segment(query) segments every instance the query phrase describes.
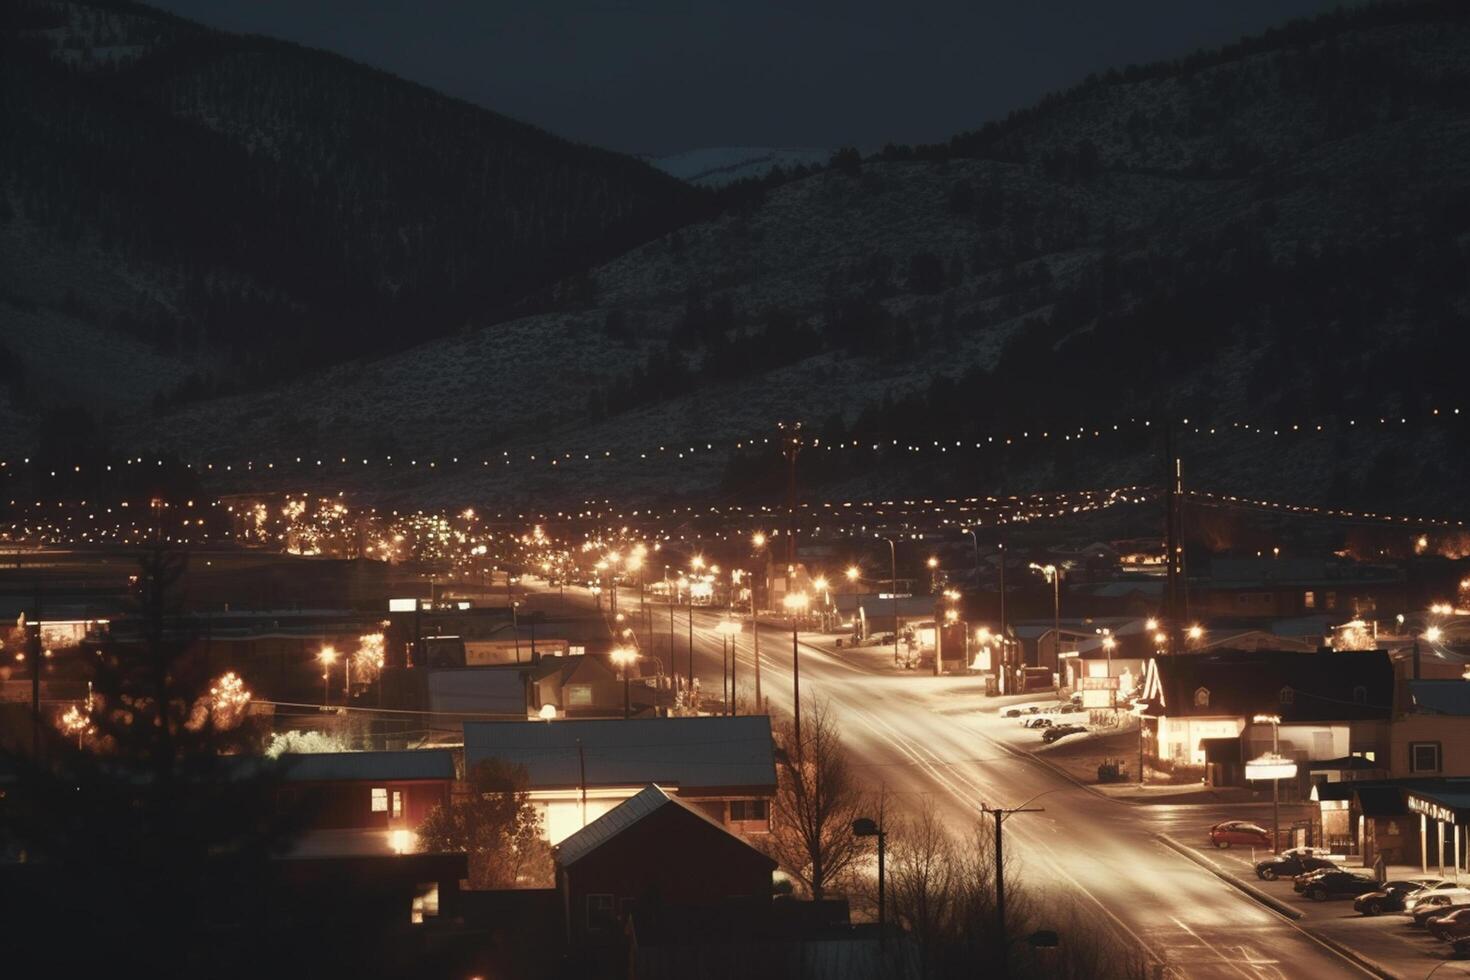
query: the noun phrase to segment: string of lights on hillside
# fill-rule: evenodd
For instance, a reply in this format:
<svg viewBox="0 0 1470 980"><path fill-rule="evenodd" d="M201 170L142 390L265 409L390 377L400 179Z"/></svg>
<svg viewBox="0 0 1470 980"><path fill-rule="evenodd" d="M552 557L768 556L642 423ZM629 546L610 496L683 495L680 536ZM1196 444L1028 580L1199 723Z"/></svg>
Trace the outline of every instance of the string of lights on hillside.
<svg viewBox="0 0 1470 980"><path fill-rule="evenodd" d="M694 461L776 446L780 438L774 435L658 444L640 449L588 449L536 452L503 450L495 455L454 454L421 458L398 455L369 456L340 454L297 455L282 459L186 460L181 465L199 475L302 473L336 468L350 470L392 469L430 473L526 467L558 469L587 463L637 461ZM832 441L812 436L803 450L828 453L881 452L944 455L1042 443L1059 444L1080 443L1117 434L1162 431L1163 420L1135 417L1116 422L1049 428L1026 428L965 439L893 438L877 441L855 439ZM1263 423L1239 420L1210 423L1186 417L1175 421L1171 431L1176 438L1246 435L1276 437L1394 429L1459 419L1461 408L1434 408L1414 416L1403 414L1354 417L1287 423ZM99 465L90 472L115 472L168 464L163 458L137 456ZM24 457L0 460L0 477L30 474L43 463ZM57 478L87 474L89 470L78 463L64 470L48 469L42 475Z"/></svg>
<svg viewBox="0 0 1470 980"><path fill-rule="evenodd" d="M636 532L657 541L733 540L763 529L778 536L788 514L780 505L675 506L666 509L620 508L609 500L587 501L576 510L496 512L474 510L397 512L350 505L345 495L292 494L261 499L230 498L210 501L155 502L153 507L100 507L88 502L12 501L13 520L0 526L0 546L130 546L158 542L178 546L241 544L292 554L470 563L496 558L508 560L527 527L563 527L566 533L613 535ZM1120 505L1157 502L1162 492L1156 487L1130 486L1121 488L982 497L803 502L796 519L804 535L854 537L891 533L933 533L1020 524L1095 512ZM1200 506L1238 508L1336 521L1428 529L1464 529L1464 519L1333 508L1200 490L1185 490L1185 500Z"/></svg>
<svg viewBox="0 0 1470 980"><path fill-rule="evenodd" d="M1314 516L1359 522L1383 524L1396 524L1419 527L1461 528L1466 526L1465 520L1419 516L1396 515L1370 511L1358 511L1342 508L1331 508L1302 504L1297 504L1203 491L1184 491L1188 498L1205 503L1308 516Z"/></svg>

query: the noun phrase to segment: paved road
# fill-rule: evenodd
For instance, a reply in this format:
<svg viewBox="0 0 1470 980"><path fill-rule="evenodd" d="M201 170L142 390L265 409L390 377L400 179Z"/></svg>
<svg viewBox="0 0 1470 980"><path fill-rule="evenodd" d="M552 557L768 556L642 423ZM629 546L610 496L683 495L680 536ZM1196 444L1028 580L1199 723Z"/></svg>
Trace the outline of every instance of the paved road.
<svg viewBox="0 0 1470 980"><path fill-rule="evenodd" d="M969 833L986 805L1013 806L1031 801L1046 811L1007 819L1007 851L1034 897L1072 893L1111 922L1120 935L1162 960L1170 975L1205 978L1317 978L1370 976L1286 921L1157 842L1154 831L1210 822L1181 808L1140 808L1104 799L1006 747L1003 737L1016 727L982 705L949 696L953 683L944 679L876 672L808 642L799 641L803 701L821 697L840 722L859 773L895 800L917 806L932 803L957 831ZM776 714L789 714L792 704L792 640L790 631L766 624L760 633L762 693ZM694 671L704 691L720 693L722 672L721 611L696 609L693 614ZM668 605L651 604L654 639L643 647L683 677L689 672L688 608L675 610L671 665ZM753 702L755 669L749 620L736 643L740 694ZM631 621L636 616L636 600L625 597L620 607Z"/></svg>

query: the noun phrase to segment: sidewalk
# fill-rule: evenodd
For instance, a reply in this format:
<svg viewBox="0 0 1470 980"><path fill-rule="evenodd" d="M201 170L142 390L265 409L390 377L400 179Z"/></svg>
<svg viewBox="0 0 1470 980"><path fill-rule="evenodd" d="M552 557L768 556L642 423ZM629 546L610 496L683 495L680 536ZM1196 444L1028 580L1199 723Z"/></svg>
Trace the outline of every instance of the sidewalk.
<svg viewBox="0 0 1470 980"><path fill-rule="evenodd" d="M1413 928L1408 917L1401 914L1388 914L1374 917L1362 916L1353 909L1351 898L1315 902L1295 892L1291 880L1263 881L1254 873L1254 861L1266 859L1265 851L1253 854L1249 849L1216 849L1202 843L1199 834L1193 839L1177 834L1160 834L1161 843L1230 882L1264 906L1294 919L1296 926L1382 977L1419 978L1440 967L1438 977L1470 976L1470 961L1457 961L1449 945L1434 939L1426 930ZM1419 866L1394 866L1387 868L1388 880L1425 877ZM1372 876L1372 869L1361 868L1359 859L1348 857L1341 862L1343 869Z"/></svg>

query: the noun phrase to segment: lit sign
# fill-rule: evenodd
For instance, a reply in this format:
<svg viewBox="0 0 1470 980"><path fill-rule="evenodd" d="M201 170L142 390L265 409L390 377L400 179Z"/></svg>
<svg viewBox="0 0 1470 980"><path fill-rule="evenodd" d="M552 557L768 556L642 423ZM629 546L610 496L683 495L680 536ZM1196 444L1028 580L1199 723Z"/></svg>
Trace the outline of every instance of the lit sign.
<svg viewBox="0 0 1470 980"><path fill-rule="evenodd" d="M890 593L878 593L878 599L883 600L904 599L911 598L913 594L907 593L902 593L898 594Z"/></svg>
<svg viewBox="0 0 1470 980"><path fill-rule="evenodd" d="M1455 815L1453 810L1440 804L1411 795L1407 799L1407 807L1410 811L1419 813L1442 823L1456 824Z"/></svg>
<svg viewBox="0 0 1470 980"><path fill-rule="evenodd" d="M1245 767L1247 780L1276 780L1294 777L1297 773L1297 765L1295 761L1278 757L1266 756L1247 762Z"/></svg>
<svg viewBox="0 0 1470 980"><path fill-rule="evenodd" d="M415 598L389 598L388 609L391 612L412 612L417 610L419 600Z"/></svg>
<svg viewBox="0 0 1470 980"><path fill-rule="evenodd" d="M1080 678L1082 691L1099 690L1105 691L1119 689L1119 677L1099 677L1085 676Z"/></svg>

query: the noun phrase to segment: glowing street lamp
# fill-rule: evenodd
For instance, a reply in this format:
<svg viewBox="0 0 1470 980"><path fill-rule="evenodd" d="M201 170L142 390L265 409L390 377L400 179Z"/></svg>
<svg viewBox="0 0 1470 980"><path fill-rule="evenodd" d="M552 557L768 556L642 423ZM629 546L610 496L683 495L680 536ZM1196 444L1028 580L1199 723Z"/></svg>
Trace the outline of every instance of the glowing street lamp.
<svg viewBox="0 0 1470 980"><path fill-rule="evenodd" d="M1258 714L1253 717L1253 722L1260 724L1271 724L1273 734L1273 745L1272 754L1269 759L1254 760L1247 763L1247 779L1270 779L1273 789L1273 831L1272 846L1275 851L1279 846L1279 778L1295 776L1297 769L1296 762L1282 759L1279 749L1279 728L1282 718L1275 714Z"/></svg>
<svg viewBox="0 0 1470 980"><path fill-rule="evenodd" d="M1028 565L1030 569L1041 573L1049 584L1053 584L1054 590L1054 633L1058 664L1060 668L1061 652L1061 641L1059 621L1060 597L1060 583L1062 576L1062 571L1057 565L1049 563L1044 565L1033 562Z"/></svg>
<svg viewBox="0 0 1470 980"><path fill-rule="evenodd" d="M337 653L334 647L328 645L322 647L318 654L317 660L321 663L323 670L322 676L323 680L323 708L327 708L329 701L329 682L330 668L337 659Z"/></svg>
<svg viewBox="0 0 1470 980"><path fill-rule="evenodd" d="M794 733L798 754L802 751L800 724L801 715L800 711L798 625L800 615L808 608L809 598L805 593L799 592L786 593L783 604L791 616L792 630L793 670Z"/></svg>
<svg viewBox="0 0 1470 980"><path fill-rule="evenodd" d="M763 532L757 531L752 536L752 544L755 549L759 549L764 548L767 542L767 535Z"/></svg>
<svg viewBox="0 0 1470 980"><path fill-rule="evenodd" d="M630 718L630 669L638 659L638 652L630 647L621 646L613 649L610 655L611 659L619 668L623 676L625 691L624 720Z"/></svg>

